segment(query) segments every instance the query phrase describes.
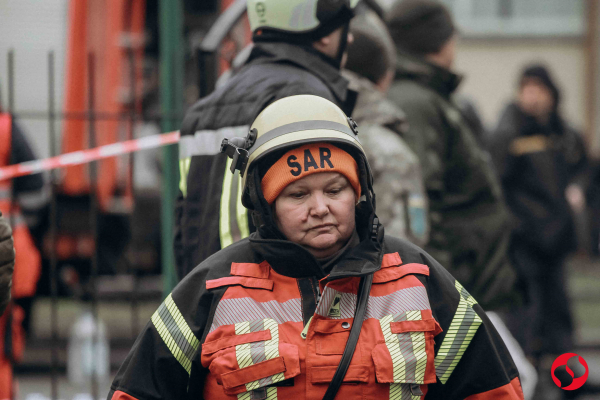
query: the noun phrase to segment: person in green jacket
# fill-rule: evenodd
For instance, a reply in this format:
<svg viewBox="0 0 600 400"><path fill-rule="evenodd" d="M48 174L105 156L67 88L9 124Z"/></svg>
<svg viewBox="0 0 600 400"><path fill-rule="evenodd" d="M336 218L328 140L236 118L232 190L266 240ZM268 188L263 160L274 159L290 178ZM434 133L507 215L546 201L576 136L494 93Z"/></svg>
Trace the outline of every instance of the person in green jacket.
<svg viewBox="0 0 600 400"><path fill-rule="evenodd" d="M507 255L511 226L508 213L490 157L479 145L470 127L452 97L462 78L452 71L456 40L456 30L448 10L440 3L430 0L406 0L397 3L388 14L388 26L397 48L396 77L388 94L389 99L405 112L409 127L403 138L420 159L430 208L430 241L425 249L443 264L486 308L493 310L511 304L519 294L513 289L516 275Z"/></svg>

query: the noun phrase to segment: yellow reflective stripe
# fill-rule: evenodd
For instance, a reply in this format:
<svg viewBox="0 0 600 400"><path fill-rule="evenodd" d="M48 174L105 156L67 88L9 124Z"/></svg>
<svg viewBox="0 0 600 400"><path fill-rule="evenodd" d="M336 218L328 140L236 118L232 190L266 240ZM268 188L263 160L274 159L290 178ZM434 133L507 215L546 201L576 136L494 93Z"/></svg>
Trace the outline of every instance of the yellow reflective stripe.
<svg viewBox="0 0 600 400"><path fill-rule="evenodd" d="M269 329L271 333L271 340L265 341L265 355L267 360L279 357L279 350L278 352L279 340L278 325L276 321L272 319L264 319L264 325L265 329ZM273 383L279 382L284 380L284 373L279 373L272 376Z"/></svg>
<svg viewBox="0 0 600 400"><path fill-rule="evenodd" d="M274 319L263 319L264 329L269 329L271 333L271 339L264 341L265 350L265 358L267 360L279 357L279 349L278 351L279 341L278 324ZM251 343L236 345L236 358L240 369L245 368L254 364L252 358ZM235 335L251 333L249 321L235 323ZM247 392L246 393L259 388L261 380L253 381L245 384ZM277 388L267 387L267 399L272 400L277 400ZM275 383L285 380L283 372L271 376L272 382ZM238 400L246 400L250 398L243 393L238 395Z"/></svg>
<svg viewBox="0 0 600 400"><path fill-rule="evenodd" d="M424 384L424 378L426 367L427 361L427 357L425 345L425 332L411 332L411 338L413 347L413 351L416 359L415 380L415 383ZM418 320L422 320L422 316L421 311L408 311L407 314L407 320L412 321Z"/></svg>
<svg viewBox="0 0 600 400"><path fill-rule="evenodd" d="M451 324L435 358L436 374L442 383L445 384L466 350L482 321L472 307L477 302L462 286L458 281L455 281L455 287L460 295L460 300ZM470 325L464 326L465 322Z"/></svg>
<svg viewBox="0 0 600 400"><path fill-rule="evenodd" d="M196 350L198 349L199 345L199 341L190 328L180 311L177 307L170 293L165 300L165 304L168 310L175 321L181 332L190 345Z"/></svg>
<svg viewBox="0 0 600 400"><path fill-rule="evenodd" d="M243 206L242 201L242 196L243 192L241 175L238 181L237 201L236 206L237 222L241 237L241 239L248 237L250 235L248 223L248 218L247 209Z"/></svg>
<svg viewBox="0 0 600 400"><path fill-rule="evenodd" d="M184 197L188 196L187 195L187 179L191 163L191 157L187 157L189 158L180 159L179 161L180 177L179 187Z"/></svg>
<svg viewBox="0 0 600 400"><path fill-rule="evenodd" d="M313 318L313 316L312 315L301 333L301 337L304 339L306 339L309 328Z"/></svg>
<svg viewBox="0 0 600 400"><path fill-rule="evenodd" d="M397 335L392 333L390 323L393 322L393 315L388 315L379 320L386 346L391 356L393 367L393 378L394 382L405 382L405 360L400 349L400 344Z"/></svg>
<svg viewBox="0 0 600 400"><path fill-rule="evenodd" d="M473 296L469 294L459 282L458 280L455 280L455 287L468 304L472 307L473 305L477 304L477 302Z"/></svg>
<svg viewBox="0 0 600 400"><path fill-rule="evenodd" d="M231 231L229 207L231 195L231 183L234 175L230 171L230 167L232 163L232 159L228 158L227 159L224 175L220 205L219 226L220 242L221 248L225 248L233 243L233 239Z"/></svg>
<svg viewBox="0 0 600 400"><path fill-rule="evenodd" d="M152 316L151 320L153 323L162 339L169 349L173 355L189 374L191 373L191 361L184 353L176 342L158 314L157 310Z"/></svg>

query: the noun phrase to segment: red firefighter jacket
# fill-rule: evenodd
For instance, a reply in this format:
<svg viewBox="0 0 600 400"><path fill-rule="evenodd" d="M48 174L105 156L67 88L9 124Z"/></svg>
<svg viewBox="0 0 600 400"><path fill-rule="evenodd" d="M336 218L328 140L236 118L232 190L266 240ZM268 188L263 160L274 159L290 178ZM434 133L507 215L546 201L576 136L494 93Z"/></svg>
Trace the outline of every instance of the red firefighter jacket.
<svg viewBox="0 0 600 400"><path fill-rule="evenodd" d="M402 240L390 237L382 238L382 252L374 256L362 242L338 261L326 277L314 258L299 246L287 241L261 239L257 233L220 251L203 262L180 283L156 311L117 374L109 394L109 400L202 399L321 399L338 366L352 325L360 276L375 273L362 330L350 365L336 399L471 399L523 399L517 371L507 350L476 300L442 267L422 250Z"/></svg>

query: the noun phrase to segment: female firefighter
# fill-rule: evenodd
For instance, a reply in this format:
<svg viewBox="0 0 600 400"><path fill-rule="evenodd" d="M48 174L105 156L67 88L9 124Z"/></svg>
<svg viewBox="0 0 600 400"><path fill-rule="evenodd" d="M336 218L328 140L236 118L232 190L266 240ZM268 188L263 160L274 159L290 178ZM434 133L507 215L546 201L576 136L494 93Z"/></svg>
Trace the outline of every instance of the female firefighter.
<svg viewBox="0 0 600 400"><path fill-rule="evenodd" d="M179 284L156 311L118 373L109 393L110 400L199 399L334 399L422 399L523 399L517 371L506 349L477 301L441 266L421 249L403 240L386 236L375 214L375 200L370 169L359 140L356 124L331 102L317 96L301 95L281 99L268 106L255 120L247 137L223 141L222 150L232 158L227 164L242 175L241 204L252 211L257 233L220 251L200 264Z"/></svg>

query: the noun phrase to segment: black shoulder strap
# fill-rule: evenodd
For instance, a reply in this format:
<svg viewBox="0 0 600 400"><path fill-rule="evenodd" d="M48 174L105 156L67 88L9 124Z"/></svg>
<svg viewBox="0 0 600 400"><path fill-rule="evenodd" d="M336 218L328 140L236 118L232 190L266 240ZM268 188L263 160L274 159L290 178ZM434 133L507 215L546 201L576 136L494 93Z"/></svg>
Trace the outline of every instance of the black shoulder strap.
<svg viewBox="0 0 600 400"><path fill-rule="evenodd" d="M373 274L362 277L359 285L356 308L353 322L347 343L344 350L340 363L322 400L333 400L335 397L341 385L347 371L356 347L357 342L360 335L362 325L365 316L371 287L373 278Z"/></svg>

